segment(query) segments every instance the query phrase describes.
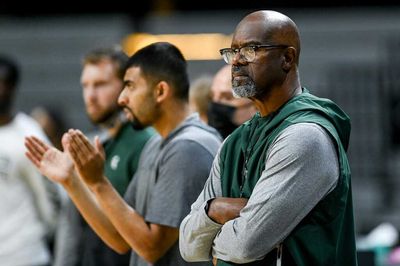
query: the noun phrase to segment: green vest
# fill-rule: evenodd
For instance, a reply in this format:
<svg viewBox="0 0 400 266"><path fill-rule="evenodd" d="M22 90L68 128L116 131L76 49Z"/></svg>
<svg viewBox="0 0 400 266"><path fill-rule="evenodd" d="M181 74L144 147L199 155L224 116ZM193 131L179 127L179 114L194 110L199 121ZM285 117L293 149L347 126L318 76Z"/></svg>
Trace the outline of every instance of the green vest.
<svg viewBox="0 0 400 266"><path fill-rule="evenodd" d="M348 116L335 104L330 100L319 98L310 94L307 90L303 89L303 93L294 97L285 104L276 112L266 117L261 117L258 113L250 120L234 131L226 141L220 153L220 162L222 189L223 196L236 198L240 197L249 198L265 167L266 154L270 145L285 128L293 124L308 122L318 124L327 131L335 144L338 154L340 169L340 175L337 186L323 199L311 211L295 228L283 242L282 266L289 260L291 264L308 266L331 265L345 266L350 265L357 265L351 187L350 179L351 175L346 153L350 134L350 122ZM276 248L261 261L257 261L245 265L276 265ZM217 265L235 265L234 263L226 262L219 260Z"/></svg>

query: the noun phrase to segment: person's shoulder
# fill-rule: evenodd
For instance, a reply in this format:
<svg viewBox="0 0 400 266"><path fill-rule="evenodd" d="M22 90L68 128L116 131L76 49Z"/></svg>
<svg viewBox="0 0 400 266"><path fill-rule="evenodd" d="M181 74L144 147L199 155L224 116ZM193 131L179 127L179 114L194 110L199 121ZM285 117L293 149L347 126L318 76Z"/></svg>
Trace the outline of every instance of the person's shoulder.
<svg viewBox="0 0 400 266"><path fill-rule="evenodd" d="M33 135L47 142L49 142L43 130L39 124L38 122L31 117L26 114L22 112L18 112L20 113L17 113L14 119L14 123L24 136L27 135Z"/></svg>
<svg viewBox="0 0 400 266"><path fill-rule="evenodd" d="M199 120L196 120L191 122L188 126L184 128L179 136L179 138L183 139L185 138L194 140L207 139L217 140L219 142L223 141L220 135L216 129L210 126Z"/></svg>
<svg viewBox="0 0 400 266"><path fill-rule="evenodd" d="M169 143L171 150L178 151L183 154L192 154L206 150L206 151L214 156L217 152L221 144L221 138L218 132L214 132L213 129L208 130L208 126L202 126L192 125L187 127Z"/></svg>
<svg viewBox="0 0 400 266"><path fill-rule="evenodd" d="M181 132L181 134L176 137L175 142L191 142L196 143L202 146L220 146L222 140L220 135L215 129L210 127L206 125L191 125Z"/></svg>
<svg viewBox="0 0 400 266"><path fill-rule="evenodd" d="M318 135L327 135L327 133L323 126L322 126L317 123L306 122L302 122L300 123L296 123L287 127L287 128L282 131L285 132L290 132L294 134L303 135L313 136Z"/></svg>
<svg viewBox="0 0 400 266"><path fill-rule="evenodd" d="M285 144L283 145L305 149L317 149L322 145L333 143L332 139L327 131L320 125L316 123L311 123L308 122L304 123L297 123L289 126L282 131L277 137L275 143L278 141Z"/></svg>
<svg viewBox="0 0 400 266"><path fill-rule="evenodd" d="M38 127L38 128L40 127L38 123L33 118L26 114L22 112L18 112L15 116L14 120L18 125L22 125L28 127L34 127L32 128Z"/></svg>

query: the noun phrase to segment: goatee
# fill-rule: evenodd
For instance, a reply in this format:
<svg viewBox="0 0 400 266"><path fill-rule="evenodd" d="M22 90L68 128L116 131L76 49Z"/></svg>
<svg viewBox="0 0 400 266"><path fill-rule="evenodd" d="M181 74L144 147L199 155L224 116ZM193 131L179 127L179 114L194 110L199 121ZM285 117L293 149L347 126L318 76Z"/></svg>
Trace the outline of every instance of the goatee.
<svg viewBox="0 0 400 266"><path fill-rule="evenodd" d="M257 95L257 89L254 82L253 81L249 81L246 83L242 85L239 85L237 81L233 80L232 84L233 96L236 98L248 98L253 97Z"/></svg>

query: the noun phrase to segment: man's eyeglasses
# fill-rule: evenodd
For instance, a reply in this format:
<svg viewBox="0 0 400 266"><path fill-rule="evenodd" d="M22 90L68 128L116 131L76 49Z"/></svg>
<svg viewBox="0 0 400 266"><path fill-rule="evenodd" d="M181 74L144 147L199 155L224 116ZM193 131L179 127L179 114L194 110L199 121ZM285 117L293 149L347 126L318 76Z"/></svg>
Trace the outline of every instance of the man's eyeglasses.
<svg viewBox="0 0 400 266"><path fill-rule="evenodd" d="M247 62L253 62L255 59L256 55L256 51L259 49L273 49L286 48L290 46L286 45L250 45L243 47L234 49L232 48L228 48L220 49L220 53L224 60L227 64L232 64L232 62L236 54L239 53L242 58Z"/></svg>

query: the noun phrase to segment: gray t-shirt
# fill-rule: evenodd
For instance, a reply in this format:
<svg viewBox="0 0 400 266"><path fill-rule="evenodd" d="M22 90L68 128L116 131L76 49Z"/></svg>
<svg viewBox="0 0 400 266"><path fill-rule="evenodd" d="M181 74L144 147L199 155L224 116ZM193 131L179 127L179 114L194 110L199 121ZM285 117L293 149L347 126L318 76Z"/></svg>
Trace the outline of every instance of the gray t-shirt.
<svg viewBox="0 0 400 266"><path fill-rule="evenodd" d="M190 211L190 207L200 193L208 176L213 160L221 143L218 132L199 121L198 115L191 115L165 139L154 137L147 143L142 152L137 171L125 194L125 200L148 222L178 228L182 220ZM188 265L181 257L177 242L172 247L155 265L171 266ZM132 252L130 266L148 265L148 263L139 257L136 253ZM210 265L203 263L195 265Z"/></svg>

